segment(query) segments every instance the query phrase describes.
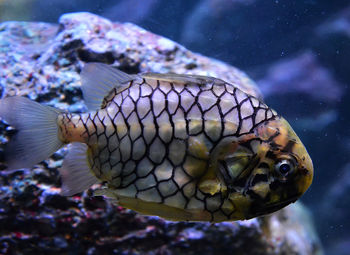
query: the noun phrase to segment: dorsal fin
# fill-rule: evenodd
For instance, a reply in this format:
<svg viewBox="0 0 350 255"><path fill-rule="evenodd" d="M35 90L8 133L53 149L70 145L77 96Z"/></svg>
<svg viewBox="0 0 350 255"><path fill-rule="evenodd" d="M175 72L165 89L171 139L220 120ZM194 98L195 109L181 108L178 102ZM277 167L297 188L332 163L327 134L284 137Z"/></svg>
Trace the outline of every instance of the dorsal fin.
<svg viewBox="0 0 350 255"><path fill-rule="evenodd" d="M126 85L127 82L134 80L137 76L127 74L108 65L100 63L86 63L81 72L82 90L84 99L89 111L100 109L102 104L103 100L109 93L113 88L120 88Z"/></svg>
<svg viewBox="0 0 350 255"><path fill-rule="evenodd" d="M194 84L203 85L209 83L217 82L218 83L225 83L222 80L212 77L197 75L176 74L172 73L161 74L157 73L143 73L141 76L144 78L156 79L162 81L170 82L175 83L182 83L186 84L190 83Z"/></svg>
<svg viewBox="0 0 350 255"><path fill-rule="evenodd" d="M139 74L142 78L151 79L173 83L184 84L190 84L198 86L209 84L222 85L227 84L231 85L236 88L247 94L251 95L263 102L263 99L259 89L257 87L250 79L244 76L241 80L235 83L231 83L215 77L189 74L185 74L165 73L166 74L152 73L147 73Z"/></svg>

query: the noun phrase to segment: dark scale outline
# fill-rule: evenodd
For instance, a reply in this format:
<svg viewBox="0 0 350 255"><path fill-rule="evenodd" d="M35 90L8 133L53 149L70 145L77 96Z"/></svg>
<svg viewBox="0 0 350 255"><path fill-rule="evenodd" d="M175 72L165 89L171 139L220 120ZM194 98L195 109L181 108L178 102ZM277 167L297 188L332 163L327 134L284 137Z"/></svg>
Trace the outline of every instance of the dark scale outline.
<svg viewBox="0 0 350 255"><path fill-rule="evenodd" d="M136 180L134 185L136 189L136 190L135 198L137 198L140 192L150 190L156 188L158 194L161 199L162 202L163 200L160 190L159 192L158 183L160 182L158 181L156 176L154 173L155 170L157 165L161 165L164 161L165 156L158 164L155 163L150 156L150 151L149 149L155 140L159 135L158 131L159 127L154 113L153 101L151 99L153 96L155 90L151 88L153 87L152 86L147 84L145 79L143 79L143 83L141 84L139 88L140 96L141 98L142 93L141 89L141 85L145 83L153 90L149 96L142 96L143 97L147 97L149 98L150 106L150 111L147 112L142 119L146 118L150 113L151 111L153 118L153 124L155 127L155 131L156 131L153 137L149 143L147 143L144 139L144 144L145 148L144 157L141 157L139 161L138 161L136 165L136 169L135 173L138 178L137 179L143 178L147 178L151 175L152 175L157 185L156 186L152 186L145 188L139 188L136 183ZM146 157L153 165L152 169L148 172L148 174L142 177L139 177L137 171L137 166L140 161ZM141 119L140 121L139 119L139 123L141 123L142 136L144 137L143 130L144 130L144 126ZM138 99L133 110L137 112L137 107ZM163 111L162 111L157 115L159 116L161 115ZM162 139L159 138L159 141L163 143ZM138 119L139 117L138 112L137 115ZM160 92L164 94L162 90Z"/></svg>
<svg viewBox="0 0 350 255"><path fill-rule="evenodd" d="M184 190L183 189L188 182L192 181L192 176L187 173L183 167L184 163L186 160L186 154L185 154L180 163L175 166L172 161L168 158L169 161L173 166L172 176L170 177L175 184L177 188L177 191L175 191L173 196L177 194L179 192L181 192L181 194L185 199L185 204L184 206L185 208L189 201L189 199L185 194ZM178 98L178 102L176 110L171 114L167 111L169 115L170 123L172 127L172 137L166 147L167 148L167 152L169 152L169 148L171 143L176 139L184 142L185 144L186 152L188 149L188 139L184 139L177 137L175 137L175 124L173 118L177 113L180 109L183 113L185 120L187 119L186 118L184 109L181 105L181 94L184 90L185 88L185 84L184 87L179 94L178 92L177 92L173 83L169 83L171 88L168 92L166 96L166 101L168 101L168 95L171 91L175 92ZM177 167L181 167L181 169L190 180L186 183L182 185L182 188L175 180L175 170ZM188 122L186 121L186 132L188 135ZM158 81L158 86L160 86L160 84ZM164 109L168 110L168 107ZM161 196L162 196L161 192L159 192ZM190 91L188 92L192 94ZM168 155L170 154L165 154ZM167 196L170 197L172 196Z"/></svg>
<svg viewBox="0 0 350 255"><path fill-rule="evenodd" d="M224 119L224 115L221 108L220 104L221 100L221 97L220 97L217 102L217 107L219 112L220 118L222 120ZM220 120L221 127L220 134L220 138L218 139L221 139L225 136L223 135L224 133L225 126L223 121L221 121ZM226 87L224 91L221 95L221 96L226 93Z"/></svg>
<svg viewBox="0 0 350 255"><path fill-rule="evenodd" d="M237 132L233 135L239 137L241 133L240 134L242 123L241 111L240 106L241 108L240 101L239 103L236 95L237 89L238 88L234 88L234 94L233 94L236 104L238 115L238 125L236 131Z"/></svg>
<svg viewBox="0 0 350 255"><path fill-rule="evenodd" d="M203 112L203 110L198 100L199 100L199 96L201 92L199 88L199 93L196 95L194 95L194 102L190 108L189 111L190 112L195 105L199 110L201 112ZM201 130L196 133L189 133L190 136L196 136L204 132L204 119L202 115L201 118Z"/></svg>

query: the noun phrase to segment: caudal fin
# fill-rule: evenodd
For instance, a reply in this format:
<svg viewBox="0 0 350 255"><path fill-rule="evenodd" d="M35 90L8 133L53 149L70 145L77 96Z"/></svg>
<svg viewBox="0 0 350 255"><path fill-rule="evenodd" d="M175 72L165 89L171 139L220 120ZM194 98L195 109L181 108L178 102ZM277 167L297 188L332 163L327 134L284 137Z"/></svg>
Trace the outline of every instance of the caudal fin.
<svg viewBox="0 0 350 255"><path fill-rule="evenodd" d="M24 97L15 96L17 97L10 97L0 100L0 118L6 121L18 131L10 140L5 149L5 161L7 164L9 170L13 169L26 168L31 167L47 158L60 148L63 144L58 135L58 128L57 119L59 111L50 107L41 105Z"/></svg>

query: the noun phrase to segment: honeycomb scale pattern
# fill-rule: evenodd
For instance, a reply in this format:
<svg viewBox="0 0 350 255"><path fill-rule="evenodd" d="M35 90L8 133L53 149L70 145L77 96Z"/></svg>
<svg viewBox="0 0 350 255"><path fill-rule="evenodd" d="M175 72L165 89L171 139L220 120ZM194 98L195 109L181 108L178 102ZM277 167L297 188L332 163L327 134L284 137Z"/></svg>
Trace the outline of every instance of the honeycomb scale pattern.
<svg viewBox="0 0 350 255"><path fill-rule="evenodd" d="M84 133L88 138L87 143L91 149L92 155L91 163L92 169L98 178L108 182L110 188L118 190L118 195L135 198L148 202L153 202L187 210L204 210L210 213L212 219L229 219L234 210L234 205L221 194L210 195L201 191L198 187L198 182L207 172L213 150L227 137L233 137L244 140L245 136L253 132L258 125L276 116L276 112L254 97L243 92L233 85L218 79L211 79L204 84L172 82L146 76L142 79L131 81L122 91L112 90L103 103L103 108L95 112L83 114L66 114L65 118L76 127L83 126Z"/></svg>

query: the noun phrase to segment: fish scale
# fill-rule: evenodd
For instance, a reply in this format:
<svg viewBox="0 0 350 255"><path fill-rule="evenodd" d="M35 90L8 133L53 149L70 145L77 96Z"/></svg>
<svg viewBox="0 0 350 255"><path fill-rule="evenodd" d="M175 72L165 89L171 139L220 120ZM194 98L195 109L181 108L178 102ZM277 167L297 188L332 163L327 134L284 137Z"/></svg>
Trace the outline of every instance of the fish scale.
<svg viewBox="0 0 350 255"><path fill-rule="evenodd" d="M147 201L161 203L168 206L185 209L204 209L212 213L219 212L223 214L215 217L229 217L225 212L220 196L211 196L198 189L198 182L208 169L211 151L219 141L225 137L232 136L239 138L252 132L253 128L261 122L266 120L267 112L271 112L270 119L277 114L253 97L242 92L233 86L218 79L199 87L195 84L185 84L168 82L150 78L145 78L139 81L132 81L122 92L115 89L106 97L101 110L85 115L75 115L67 114L63 125L73 121L75 130L82 124L86 130L82 136L90 147L92 156L91 167L97 177L107 182L122 195Z"/></svg>
<svg viewBox="0 0 350 255"><path fill-rule="evenodd" d="M46 107L22 97L11 97L0 100L0 115L18 130L5 149L5 158L10 169L30 167L48 157L65 144L69 144L68 152L60 169L63 195L74 195L87 189L95 183L104 182L101 188L94 191L94 195L102 195L112 198L120 205L148 215L156 215L173 220L200 221L222 221L247 219L276 211L299 198L311 184L313 176L312 161L302 143L285 119L253 96L243 92L236 86L215 78L195 75L161 74L152 73L129 75L103 64L89 63L84 66L81 73L83 97L90 112L79 114L63 113L53 108Z"/></svg>

